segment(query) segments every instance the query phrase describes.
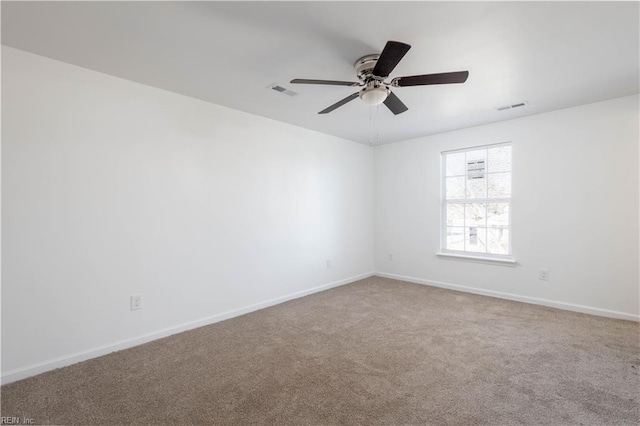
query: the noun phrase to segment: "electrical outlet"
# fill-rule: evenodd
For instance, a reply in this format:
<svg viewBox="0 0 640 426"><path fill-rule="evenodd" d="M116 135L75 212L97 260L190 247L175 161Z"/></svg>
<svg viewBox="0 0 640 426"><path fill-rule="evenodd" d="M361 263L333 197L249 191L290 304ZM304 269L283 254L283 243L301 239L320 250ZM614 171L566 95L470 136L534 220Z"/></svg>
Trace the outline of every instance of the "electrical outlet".
<svg viewBox="0 0 640 426"><path fill-rule="evenodd" d="M549 281L549 277L550 273L549 269L539 269L539 273L538 278L540 280Z"/></svg>
<svg viewBox="0 0 640 426"><path fill-rule="evenodd" d="M132 295L130 298L130 309L133 310L138 310L142 309L142 296L140 295Z"/></svg>
<svg viewBox="0 0 640 426"><path fill-rule="evenodd" d="M388 260L391 261L393 261L393 255L391 254L388 255Z"/></svg>
<svg viewBox="0 0 640 426"><path fill-rule="evenodd" d="M330 259L327 259L326 262L326 268L328 268L328 269L332 267L332 264Z"/></svg>

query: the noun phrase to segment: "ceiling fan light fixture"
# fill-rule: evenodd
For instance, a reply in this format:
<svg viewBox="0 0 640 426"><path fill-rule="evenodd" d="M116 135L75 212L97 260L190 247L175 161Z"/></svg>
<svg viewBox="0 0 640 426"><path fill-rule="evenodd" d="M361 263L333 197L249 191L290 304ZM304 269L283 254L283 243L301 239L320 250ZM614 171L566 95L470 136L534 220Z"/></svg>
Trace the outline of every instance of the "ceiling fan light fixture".
<svg viewBox="0 0 640 426"><path fill-rule="evenodd" d="M365 88L361 90L359 96L367 105L374 106L379 105L383 103L389 95L390 91L387 87L383 86L380 86L372 88Z"/></svg>

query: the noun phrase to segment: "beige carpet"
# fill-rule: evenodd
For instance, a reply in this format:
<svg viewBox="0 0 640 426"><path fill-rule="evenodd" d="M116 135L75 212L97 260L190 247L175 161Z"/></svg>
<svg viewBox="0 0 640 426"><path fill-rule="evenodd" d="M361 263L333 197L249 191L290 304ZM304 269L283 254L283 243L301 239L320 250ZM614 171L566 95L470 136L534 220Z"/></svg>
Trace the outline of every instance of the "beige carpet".
<svg viewBox="0 0 640 426"><path fill-rule="evenodd" d="M361 424L508 425L512 424L597 425L640 424L640 331L638 323L608 319L379 278L371 278L362 281L54 371L1 387L2 416L26 416L40 423L67 424L211 424L230 425L267 424L280 425Z"/></svg>

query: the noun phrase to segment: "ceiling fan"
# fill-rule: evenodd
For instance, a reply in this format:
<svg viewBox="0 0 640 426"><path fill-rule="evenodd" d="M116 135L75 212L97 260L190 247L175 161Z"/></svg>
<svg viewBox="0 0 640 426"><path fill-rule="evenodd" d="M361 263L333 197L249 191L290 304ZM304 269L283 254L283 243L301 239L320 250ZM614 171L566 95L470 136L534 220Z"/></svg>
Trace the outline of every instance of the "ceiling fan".
<svg viewBox="0 0 640 426"><path fill-rule="evenodd" d="M395 115L408 111L408 107L391 91L391 87L403 87L442 84L463 83L467 80L469 72L465 71L398 77L393 78L389 83L384 81L390 74L412 46L405 43L394 41L388 41L381 54L373 54L362 57L355 64L356 74L360 82L326 80L300 79L290 80L294 84L309 84L332 85L355 87L363 87L359 91L352 94L321 111L317 114L326 114L359 97L366 103L373 106L383 103Z"/></svg>

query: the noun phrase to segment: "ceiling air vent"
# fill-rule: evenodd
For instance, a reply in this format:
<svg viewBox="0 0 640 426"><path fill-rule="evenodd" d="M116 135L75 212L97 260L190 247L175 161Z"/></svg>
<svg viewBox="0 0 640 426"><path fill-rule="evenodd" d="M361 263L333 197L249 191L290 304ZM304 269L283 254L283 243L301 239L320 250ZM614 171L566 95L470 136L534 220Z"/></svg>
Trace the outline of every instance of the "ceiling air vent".
<svg viewBox="0 0 640 426"><path fill-rule="evenodd" d="M528 105L528 101L523 101L523 102L502 106L495 109L498 111L503 111L517 108L522 107Z"/></svg>
<svg viewBox="0 0 640 426"><path fill-rule="evenodd" d="M292 97L297 95L297 92L287 89L281 86L276 83L273 83L266 87L269 88L275 91Z"/></svg>

